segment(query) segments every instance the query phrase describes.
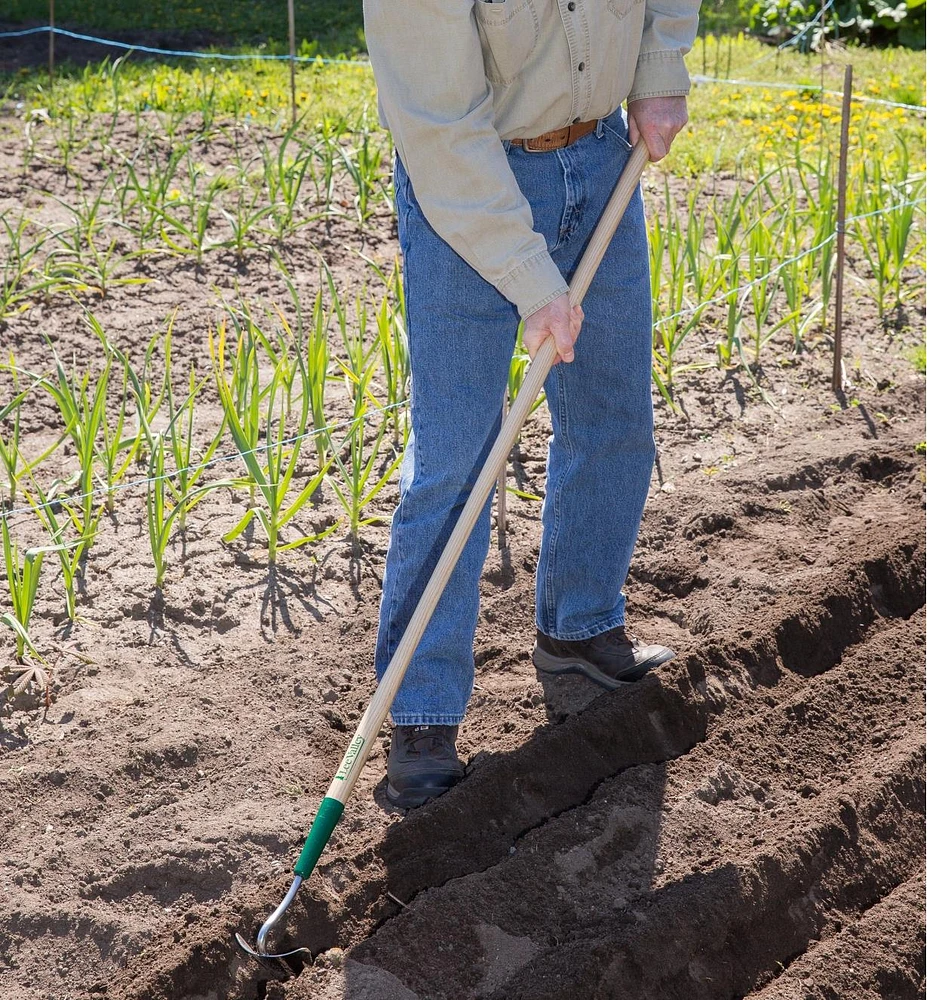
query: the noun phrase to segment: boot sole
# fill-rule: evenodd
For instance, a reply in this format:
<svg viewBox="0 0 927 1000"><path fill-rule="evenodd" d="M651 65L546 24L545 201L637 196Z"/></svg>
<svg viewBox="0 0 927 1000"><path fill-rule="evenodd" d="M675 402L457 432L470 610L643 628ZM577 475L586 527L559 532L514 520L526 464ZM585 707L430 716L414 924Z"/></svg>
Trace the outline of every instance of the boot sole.
<svg viewBox="0 0 927 1000"><path fill-rule="evenodd" d="M533 652L532 657L536 669L542 674L556 676L570 674L578 674L607 690L618 690L623 686L640 680L653 668L672 659L675 653L663 659L646 662L639 667L616 678L611 677L603 672L591 662L577 658L567 658L557 657L536 647Z"/></svg>
<svg viewBox="0 0 927 1000"><path fill-rule="evenodd" d="M386 790L386 797L391 804L400 808L410 809L419 807L447 792L451 786L429 786L424 788L414 789L398 790L388 783Z"/></svg>

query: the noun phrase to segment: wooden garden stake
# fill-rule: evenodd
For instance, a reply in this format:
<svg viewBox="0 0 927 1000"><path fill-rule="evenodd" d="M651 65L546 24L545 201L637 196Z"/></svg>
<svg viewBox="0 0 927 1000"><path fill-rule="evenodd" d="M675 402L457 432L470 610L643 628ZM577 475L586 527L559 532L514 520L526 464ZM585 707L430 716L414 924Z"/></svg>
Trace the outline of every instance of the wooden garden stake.
<svg viewBox="0 0 927 1000"><path fill-rule="evenodd" d="M845 265L845 233L847 170L849 135L849 127L853 72L852 65L846 65L843 94L841 125L841 136L838 177L838 193L836 231L837 250L836 263L834 351L832 386L835 391L842 390L843 384L842 338L844 273Z"/></svg>
<svg viewBox="0 0 927 1000"><path fill-rule="evenodd" d="M54 0L49 0L49 46L48 55L49 85L53 84L54 80L54 63L55 55L54 51L55 27Z"/></svg>
<svg viewBox="0 0 927 1000"><path fill-rule="evenodd" d="M288 0L288 25L290 56L291 113L291 123L295 126L297 113L296 94L296 51L295 28L295 7L294 0Z"/></svg>

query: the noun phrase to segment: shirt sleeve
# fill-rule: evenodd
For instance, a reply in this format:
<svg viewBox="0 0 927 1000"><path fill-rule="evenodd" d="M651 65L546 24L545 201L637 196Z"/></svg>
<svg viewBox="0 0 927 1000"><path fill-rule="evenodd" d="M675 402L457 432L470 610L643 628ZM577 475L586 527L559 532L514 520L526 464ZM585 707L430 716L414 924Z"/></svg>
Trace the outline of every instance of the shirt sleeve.
<svg viewBox="0 0 927 1000"><path fill-rule="evenodd" d="M523 318L567 291L567 285L549 254L544 236L534 231L531 208L518 186L493 120L492 92L485 75L482 53L471 0L364 0L366 43L377 82L381 109L424 215L438 234L471 266L517 307Z"/></svg>
<svg viewBox="0 0 927 1000"><path fill-rule="evenodd" d="M682 96L688 94L690 87L689 77L683 58L690 50L697 32L700 0L646 0L645 16L642 40L629 102L650 97Z"/></svg>

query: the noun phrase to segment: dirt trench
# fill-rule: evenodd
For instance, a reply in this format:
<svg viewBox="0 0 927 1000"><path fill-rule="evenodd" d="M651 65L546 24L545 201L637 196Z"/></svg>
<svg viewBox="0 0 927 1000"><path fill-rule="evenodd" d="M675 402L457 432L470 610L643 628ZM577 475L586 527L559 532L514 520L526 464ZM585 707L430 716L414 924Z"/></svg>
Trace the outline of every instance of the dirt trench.
<svg viewBox="0 0 927 1000"><path fill-rule="evenodd" d="M918 725L898 721L901 698L919 698L918 647L905 622L888 628L850 650L841 662L788 698L735 723L674 761L637 765L602 783L588 803L564 813L516 842L508 860L430 892L354 951L355 961L390 972L419 997L484 997L488 1000L525 1000L559 996L697 1000L744 995L804 951L838 922L851 921L916 872L923 847L923 758ZM901 656L873 685L872 660L888 663ZM312 984L293 996L312 996ZM344 993L352 997L349 969Z"/></svg>
<svg viewBox="0 0 927 1000"><path fill-rule="evenodd" d="M653 610L667 603L696 640L683 655L637 685L603 697L577 678L558 681L544 691L549 721L512 752L477 756L459 788L393 826L358 853L340 840L293 908L283 944L305 944L320 958L286 983L241 957L231 942L234 929L256 927L289 880L253 888L207 918L185 923L133 961L105 994L128 1000L298 998L341 1000L525 1000L630 997L699 1000L756 996L790 998L791 969L813 965L821 997L862 998L869 994L837 990L841 969L815 957L822 948L849 953L873 907L897 908L911 893L923 847L923 655L924 551L917 466L899 449L876 444L797 464L770 463L746 477L689 499L683 516L650 511L644 539L649 555L637 566L638 603ZM885 997L914 998L921 987L919 935L901 935L887 964L876 950L858 949L859 983L894 983ZM713 631L705 622L727 603L735 626Z"/></svg>
<svg viewBox="0 0 927 1000"><path fill-rule="evenodd" d="M857 1000L915 996L921 921L909 861L919 853L910 824L924 808L905 783L910 740L889 723L915 724L922 698L901 691L891 720L868 705L858 684L850 700L812 701L816 687L854 657L920 657L918 608L923 605L923 379L911 364L924 320L916 268L909 272L911 300L885 325L860 267L845 300L846 394L832 393L830 339L815 332L799 353L784 329L764 348L763 365L733 370L702 367L720 331L709 316L687 338L673 408L656 398L657 468L627 589L632 626L644 637L674 645L679 657L641 684L605 697L577 680L541 686L530 662L540 523L537 501L512 496L508 550L489 554L475 647L477 684L460 738L468 779L442 801L404 818L383 799L386 734L378 741L341 825L293 912L285 942L310 946L316 962L285 984L240 958L232 932L255 929L289 884L288 868L367 700L388 526L365 527L361 552L340 536L292 551L271 574L259 535L221 542L246 512L247 494L207 496L172 549L168 587L153 601L143 492L126 491L95 539L77 627L62 625L60 586L42 584L33 618L40 642L64 644L90 661L65 655L55 666L51 709L25 700L0 722L0 999L11 1000L246 1000L314 995L331 1000L531 995L552 997L672 994ZM174 366L208 375L206 333L224 313L222 299L289 308L289 290L267 253L254 251L243 261L217 251L195 268L183 259L134 262L144 285L113 286L104 296L40 298L5 323L2 338L24 367L46 370L49 340L82 371L99 371L99 341L83 315L91 307L111 340L135 359L173 314ZM394 219L383 205L363 229L345 218L302 229L280 250L304 304L317 294L321 251L346 302L365 283L367 257L389 270L398 253ZM59 166L52 133L42 128L27 172L16 127L0 153L0 203L55 228L69 222L74 191ZM834 705L849 716L847 747L820 744L825 766L799 788L756 722L784 726L778 709L792 705L796 762L810 773L819 715ZM511 482L526 496L543 496L549 421L542 407L531 418L511 459ZM23 416L24 454L39 455L63 430L52 400L37 395ZM211 169L271 138L252 128L197 143L196 155ZM90 134L72 165L89 191L100 191L114 158ZM342 517L335 494L325 486L293 533L316 534ZM209 385L200 398L195 442L202 454L221 419ZM124 119L106 142L130 151L148 140ZM891 857L873 808L902 839L893 872L882 877ZM44 471L52 478L74 472L74 458L61 448ZM395 481L378 496L375 512L387 519L397 500ZM347 393L331 383L331 419L347 415ZM425 920L434 899L452 908L450 922ZM765 838L755 845L735 821L745 817ZM613 817L604 804L621 793L628 807ZM869 749L855 716L872 719ZM496 907L496 885L512 894Z"/></svg>

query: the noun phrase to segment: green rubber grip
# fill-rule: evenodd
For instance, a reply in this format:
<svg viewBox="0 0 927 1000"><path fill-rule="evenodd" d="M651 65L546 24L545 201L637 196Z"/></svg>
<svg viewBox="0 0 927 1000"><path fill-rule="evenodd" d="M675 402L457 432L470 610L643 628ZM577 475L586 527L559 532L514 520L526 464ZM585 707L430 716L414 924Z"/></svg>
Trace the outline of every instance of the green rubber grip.
<svg viewBox="0 0 927 1000"><path fill-rule="evenodd" d="M331 797L326 796L322 800L294 869L295 874L305 879L311 874L343 813L345 807L343 803Z"/></svg>

